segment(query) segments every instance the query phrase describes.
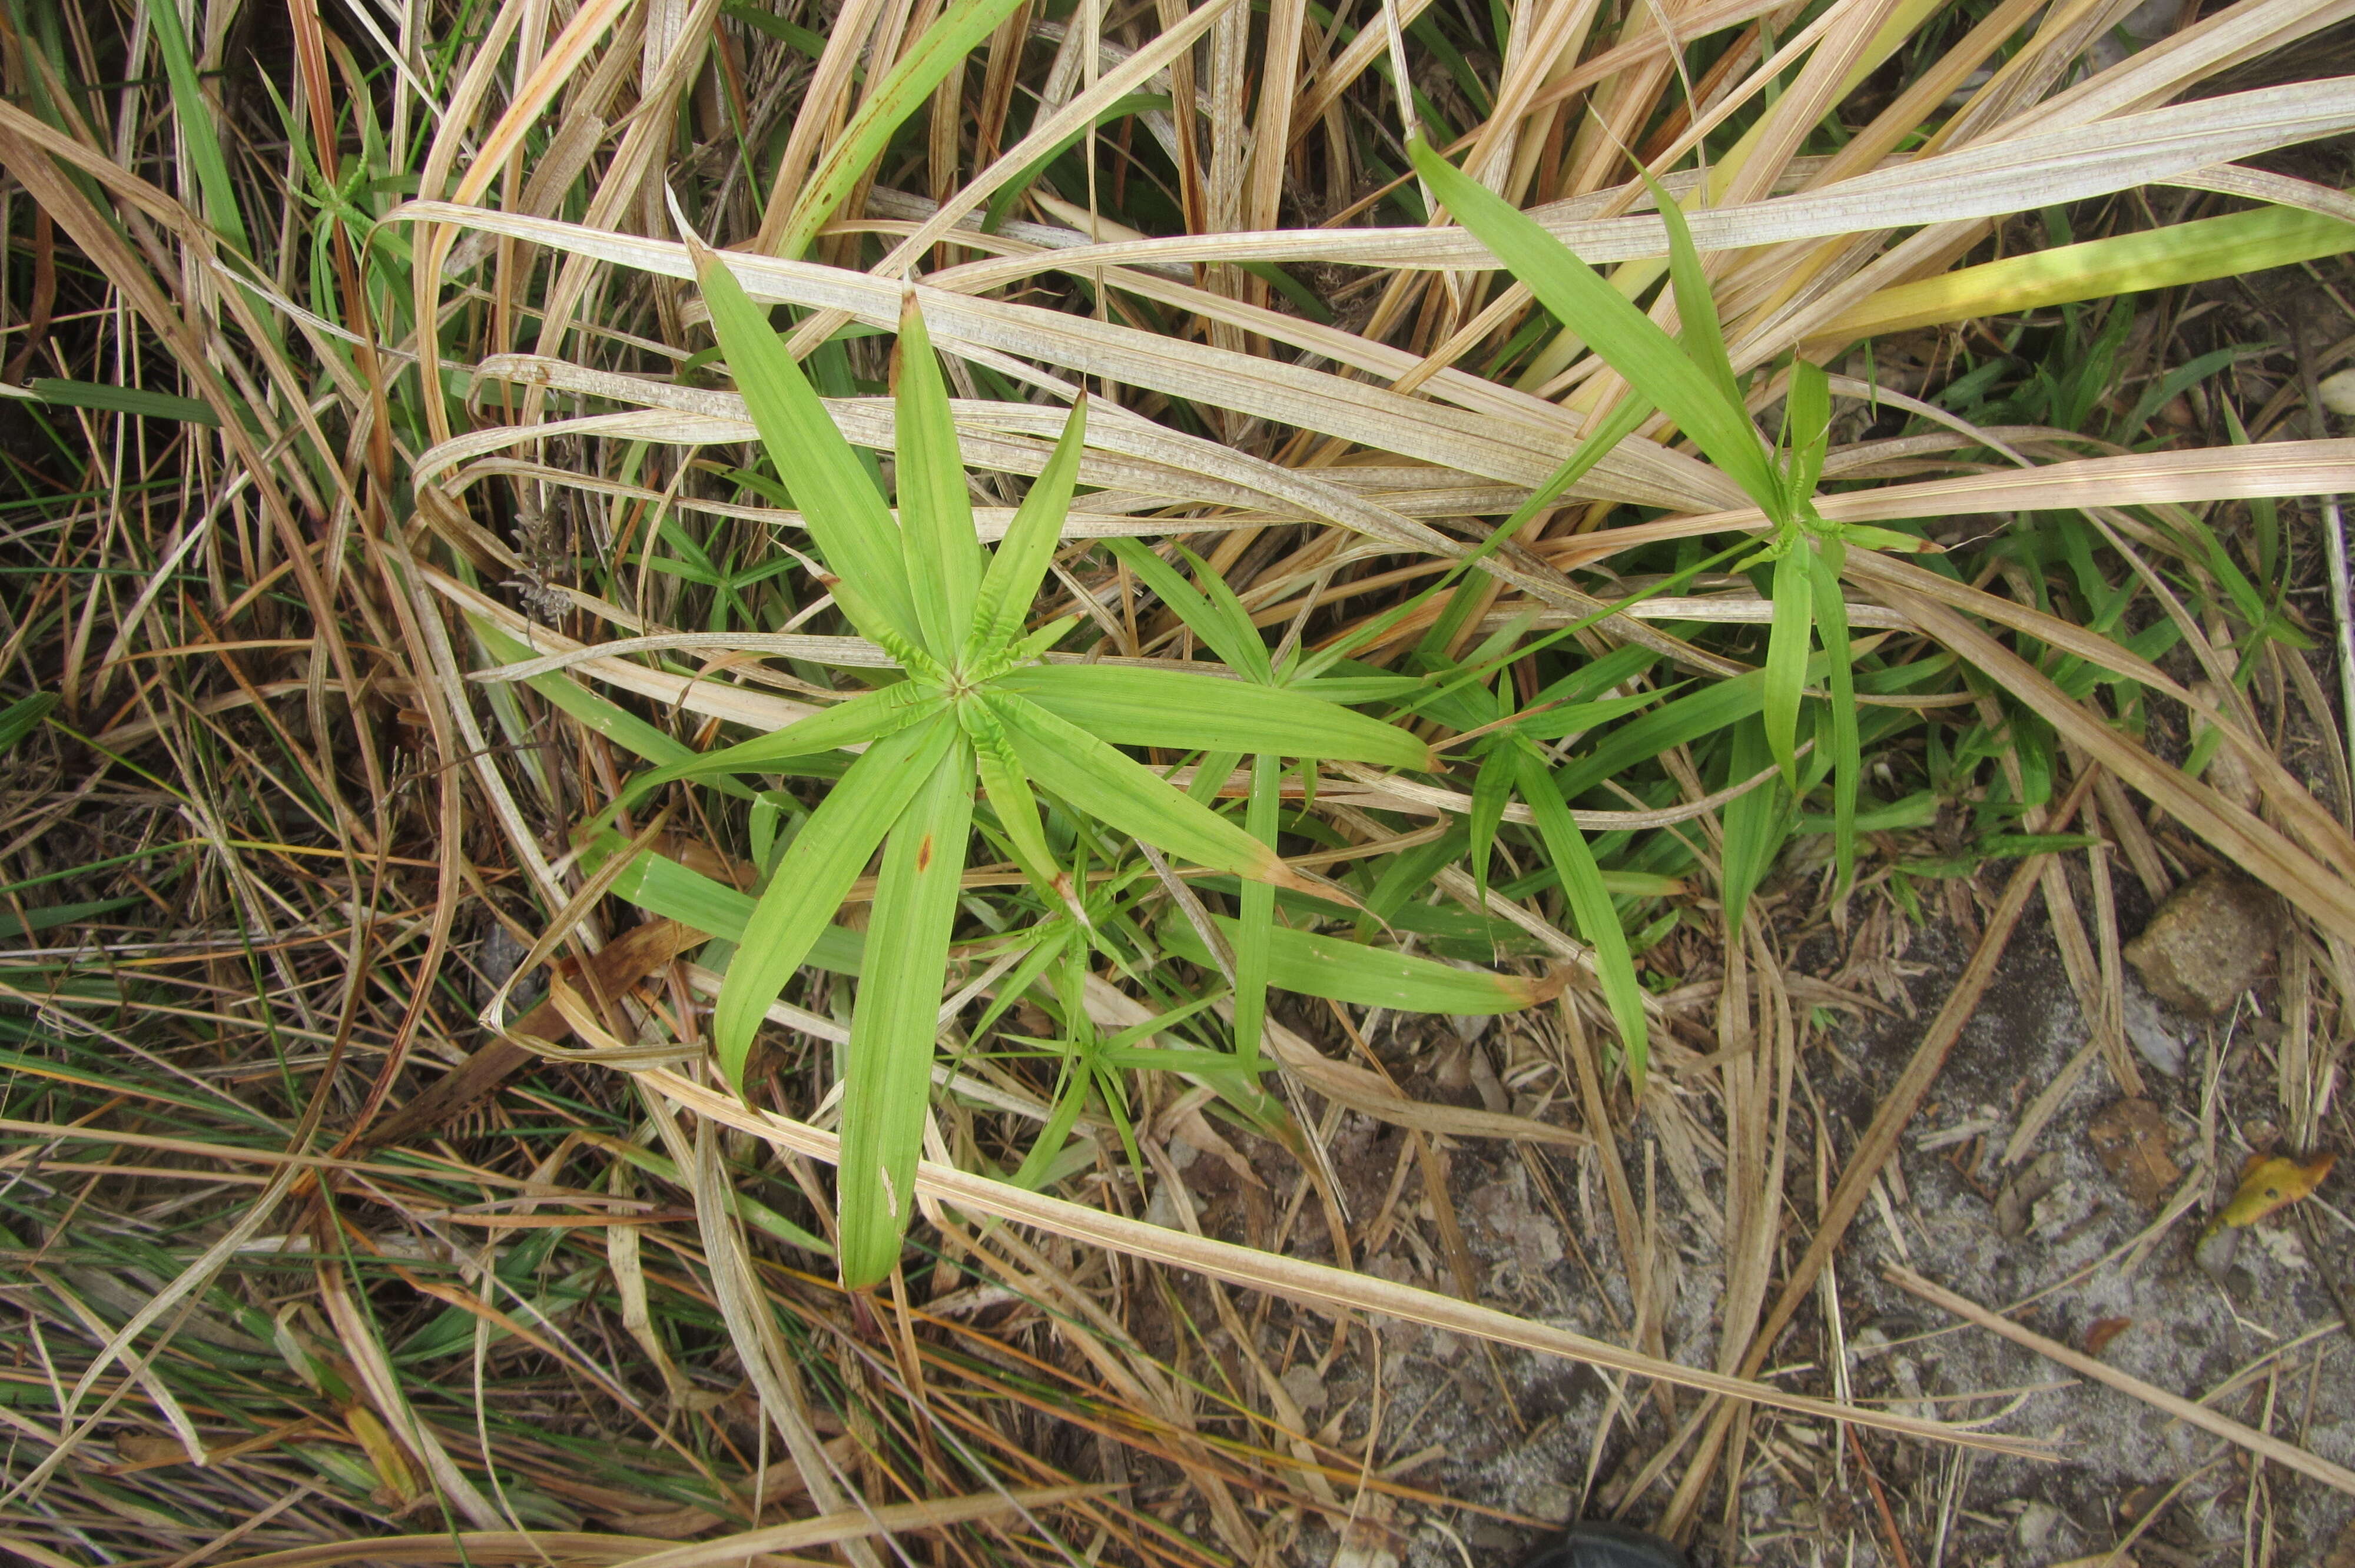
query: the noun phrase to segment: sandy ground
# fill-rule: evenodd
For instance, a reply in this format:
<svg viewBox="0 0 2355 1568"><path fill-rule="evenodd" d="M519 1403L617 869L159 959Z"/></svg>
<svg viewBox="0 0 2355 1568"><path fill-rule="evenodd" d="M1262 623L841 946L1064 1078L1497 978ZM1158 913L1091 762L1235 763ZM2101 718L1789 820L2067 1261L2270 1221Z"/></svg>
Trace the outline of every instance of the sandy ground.
<svg viewBox="0 0 2355 1568"><path fill-rule="evenodd" d="M2174 1075L2141 1063L2157 1121L2141 1148L2174 1160L2178 1177L2148 1203L2101 1161L2089 1130L2121 1095L2096 1060L2015 1164L2000 1159L2027 1105L2079 1053L2088 1031L2041 914L2032 912L1902 1146L1893 1180L1859 1218L1836 1265L1840 1321L1804 1308L1770 1361L1768 1376L1793 1392L1833 1395L1838 1360L1855 1399L2051 1443L2062 1457L2049 1464L1859 1434L1870 1475L1843 1432L1768 1413L1754 1425L1732 1520L1717 1486L1692 1542L1697 1564L1890 1564L1892 1530L1910 1564L2040 1565L2100 1562L2142 1522L2122 1564L2355 1564L2355 1499L2270 1464L2252 1469L2239 1449L1925 1304L1880 1276L1899 1263L1987 1307L2038 1298L2017 1320L2149 1383L2355 1467L2355 1356L2323 1271L2355 1279L2355 1232L2333 1192L2244 1232L2226 1267L2193 1243L2251 1147L2274 1136L2276 1024L2257 1012L2203 1026L2137 1001L2137 1032L2158 1055L2182 1053ZM1262 1348L1314 1427L1356 1450L1379 1405L1378 1462L1398 1480L1493 1512L1366 1498L1349 1542L1315 1518L1300 1522L1296 1560L1344 1568L1504 1568L1545 1538L1539 1522L1618 1511L1642 1524L1659 1517L1676 1476L1633 1499L1627 1485L1671 1429L1655 1391L1629 1411L1594 1372L1397 1322L1383 1327L1378 1372L1356 1337L1336 1356L1326 1324L1276 1309L1261 1328ZM1593 1155L1541 1157L1459 1144L1449 1178L1483 1300L1624 1344L1633 1312ZM1710 1220L1686 1199L1723 1182L1696 1101L1700 1138L1681 1173L1641 1123L1622 1151L1643 1203L1648 1153L1667 1353L1686 1364L1714 1364L1723 1265ZM1915 1012L1839 1029L1803 1064L1843 1157L1969 953L1951 927L1931 927L1906 953ZM1408 1179L1388 1242L1359 1266L1424 1286L1452 1289L1440 1232ZM1335 1142L1336 1162L1358 1205L1380 1203L1398 1162L1399 1134L1351 1117ZM1797 1257L1815 1154L1803 1128L1794 1149L1785 1266ZM1238 1225L1242 1206L1205 1159L1194 1167L1207 1229ZM1479 1046L1512 1077L1511 1033L1492 1030ZM2341 1110L2325 1120L2321 1147L2349 1145ZM1302 1226L1293 1250L1320 1256L1313 1226ZM1402 1079L1412 1095L1445 1097L1431 1082ZM1402 1075L1432 1059L1400 1051Z"/></svg>

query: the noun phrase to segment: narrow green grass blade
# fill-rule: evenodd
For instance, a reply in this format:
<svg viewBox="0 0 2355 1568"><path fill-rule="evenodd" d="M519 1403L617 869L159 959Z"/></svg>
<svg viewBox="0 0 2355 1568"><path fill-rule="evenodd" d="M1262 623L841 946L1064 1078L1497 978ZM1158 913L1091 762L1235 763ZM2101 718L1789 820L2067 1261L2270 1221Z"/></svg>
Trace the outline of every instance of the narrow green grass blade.
<svg viewBox="0 0 2355 1568"><path fill-rule="evenodd" d="M1218 798L1218 794L1242 762L1243 754L1234 751L1203 752L1199 758L1194 778L1188 787L1188 796L1207 805L1212 805Z"/></svg>
<svg viewBox="0 0 2355 1568"><path fill-rule="evenodd" d="M62 700L59 694L51 692L36 694L17 701L0 713L0 753L5 753L38 727Z"/></svg>
<svg viewBox="0 0 2355 1568"><path fill-rule="evenodd" d="M1233 1023L1236 1054L1248 1065L1259 1061L1265 1018L1266 994L1271 979L1274 937L1274 888L1265 882L1243 881L1238 890L1238 920L1228 935L1233 956ZM1282 762L1277 757L1263 754L1252 758L1252 791L1246 810L1246 829L1253 839L1273 849L1276 840L1281 800Z"/></svg>
<svg viewBox="0 0 2355 1568"><path fill-rule="evenodd" d="M1812 499L1827 457L1831 411L1827 373L1813 362L1794 358L1785 405L1789 455L1786 482L1794 515L1812 515Z"/></svg>
<svg viewBox="0 0 2355 1568"><path fill-rule="evenodd" d="M1312 676L1376 641L1440 594L1450 592L1459 580L1508 542L1639 426L1653 411L1652 404L1632 390L1583 435L1569 459L1502 524L1469 554L1453 563L1446 573L1428 588L1369 620L1346 637L1299 662L1295 676Z"/></svg>
<svg viewBox="0 0 2355 1568"><path fill-rule="evenodd" d="M1629 1079L1640 1098L1648 1064L1648 1036L1641 988L1625 933L1591 850L1554 784L1540 752L1528 743L1515 741L1521 793L1530 810L1582 937L1593 949L1598 980L1619 1032Z"/></svg>
<svg viewBox="0 0 2355 1568"><path fill-rule="evenodd" d="M943 716L878 741L850 767L788 847L745 929L742 942L729 969L713 1013L713 1032L719 1063L729 1081L740 1086L750 1047L762 1016L804 959L879 843L961 737L954 723ZM867 964L874 962L874 941L870 931Z"/></svg>
<svg viewBox="0 0 2355 1568"><path fill-rule="evenodd" d="M1016 1172L1008 1179L1012 1184L1033 1192L1039 1189L1064 1148L1085 1104L1092 1075L1066 1061L1061 1070L1056 1097L1047 1121Z"/></svg>
<svg viewBox="0 0 2355 1568"><path fill-rule="evenodd" d="M1679 338L1686 354L1717 388L1720 397L1734 408L1743 406L1702 260L1692 241L1683 208L1667 190L1646 174L1645 179L1668 233L1671 282L1682 331Z"/></svg>
<svg viewBox="0 0 2355 1568"><path fill-rule="evenodd" d="M1485 898L1496 836L1513 789L1518 769L1511 748L1500 747L1484 756L1475 778L1471 809L1466 818L1470 858L1478 892Z"/></svg>
<svg viewBox="0 0 2355 1568"><path fill-rule="evenodd" d="M163 58L174 108L174 119L202 195L205 216L215 230L239 250L250 252L251 248L237 201L231 172L216 129L221 117L204 96L190 43L175 0L156 0L137 9L148 18Z"/></svg>
<svg viewBox="0 0 2355 1568"><path fill-rule="evenodd" d="M1734 798L1723 808L1721 857L1721 897L1731 938L1739 936L1748 902L1775 858L1788 832L1785 807L1788 789L1779 778ZM1732 726L1727 782L1750 779L1771 761L1762 722L1748 716Z"/></svg>
<svg viewBox="0 0 2355 1568"><path fill-rule="evenodd" d="M790 1244L825 1257L835 1255L831 1244L741 1192L728 1193L730 1208L749 1224ZM680 1176L676 1162L649 1150L604 1134L584 1131L579 1135L583 1140L668 1183L685 1187L688 1181ZM471 1311L460 1313L470 1325L474 1317Z"/></svg>
<svg viewBox="0 0 2355 1568"><path fill-rule="evenodd" d="M1250 878L1295 885L1299 881L1282 865L1273 850L1226 818L1220 816L1092 735L1038 705L1016 697L993 695L986 699L1006 727L1009 740L1032 780L1115 829L1190 862Z"/></svg>
<svg viewBox="0 0 2355 1568"><path fill-rule="evenodd" d="M1517 209L1450 165L1418 138L1409 144L1417 169L1451 212L1569 329L1581 334L1634 388L1673 419L1710 458L1763 506L1780 500L1780 487L1754 428L1739 401L1729 404L1721 391L1667 334L1546 230Z"/></svg>
<svg viewBox="0 0 2355 1568"><path fill-rule="evenodd" d="M132 387L48 377L33 377L26 388L39 400L60 407L72 407L218 428L219 421L212 407L202 400Z"/></svg>
<svg viewBox="0 0 2355 1568"><path fill-rule="evenodd" d="M1462 969L1420 956L1367 946L1340 938L1273 926L1263 933L1268 962L1267 983L1284 991L1365 1006L1423 1012L1483 1016L1521 1010L1554 993L1559 987L1529 978L1483 970ZM1198 965L1209 965L1210 956L1200 937L1183 917L1172 916L1156 932L1166 950ZM1240 956L1248 931L1240 920L1213 916Z"/></svg>
<svg viewBox="0 0 2355 1568"><path fill-rule="evenodd" d="M930 96L936 87L1018 7L1023 0L954 0L932 26L872 88L805 184L789 217L780 254L797 260L888 147L895 132Z"/></svg>
<svg viewBox="0 0 2355 1568"><path fill-rule="evenodd" d="M898 353L897 471L903 557L917 617L930 651L942 661L954 660L964 647L973 624L984 568L962 459L943 379L911 290L903 301Z"/></svg>
<svg viewBox="0 0 2355 1568"><path fill-rule="evenodd" d="M1770 750L1787 780L1795 779L1797 717L1806 679L1814 601L1810 566L1813 551L1806 536L1789 537L1783 554L1775 561L1773 580L1773 616L1764 672L1764 714Z"/></svg>
<svg viewBox="0 0 2355 1568"><path fill-rule="evenodd" d="M1826 541L1821 553L1810 552L1815 617L1826 654L1833 775L1836 868L1835 894L1846 891L1853 880L1857 851L1857 801L1861 772L1860 747L1849 627L1839 572L1844 547L1837 539Z"/></svg>
<svg viewBox="0 0 2355 1568"><path fill-rule="evenodd" d="M965 857L975 785L975 758L962 736L953 732L953 745L938 757L887 840L868 932L866 963L854 1013L843 1104L838 1178L841 1275L847 1288L867 1288L888 1277L898 1259L900 1240L914 1212L914 1181L927 1106L943 974Z"/></svg>
<svg viewBox="0 0 2355 1568"><path fill-rule="evenodd" d="M1881 290L1815 331L1821 341L1846 341L1988 315L2007 315L2282 267L2355 249L2355 223L2297 209L2272 206L2012 257Z"/></svg>
<svg viewBox="0 0 2355 1568"><path fill-rule="evenodd" d="M1610 722L1666 700L1682 687L1680 683L1620 697L1566 704L1560 706L1531 711L1510 726L1515 733L1534 740L1555 740L1572 734L1596 729Z"/></svg>
<svg viewBox="0 0 2355 1568"><path fill-rule="evenodd" d="M1170 670L1110 665L1059 664L1017 669L992 683L994 689L1021 696L1114 744L1335 758L1423 771L1433 766L1429 747L1402 728L1298 692Z"/></svg>
<svg viewBox="0 0 2355 1568"><path fill-rule="evenodd" d="M525 684L589 729L648 761L664 765L688 760L698 756L691 748L575 681L559 670L526 680ZM536 651L506 634L483 617L468 616L468 624L494 658L509 664L535 658Z"/></svg>
<svg viewBox="0 0 2355 1568"><path fill-rule="evenodd" d="M1001 650L1021 636L1027 616L1050 566L1069 509L1085 440L1086 403L1084 396L1074 403L1051 458L1030 488L984 573L965 662Z"/></svg>
<svg viewBox="0 0 2355 1568"><path fill-rule="evenodd" d="M690 238L688 247L719 345L764 443L820 555L839 579L830 586L847 615L873 641L918 641L920 630L905 573L900 534L883 500L762 310L752 302L718 254Z"/></svg>

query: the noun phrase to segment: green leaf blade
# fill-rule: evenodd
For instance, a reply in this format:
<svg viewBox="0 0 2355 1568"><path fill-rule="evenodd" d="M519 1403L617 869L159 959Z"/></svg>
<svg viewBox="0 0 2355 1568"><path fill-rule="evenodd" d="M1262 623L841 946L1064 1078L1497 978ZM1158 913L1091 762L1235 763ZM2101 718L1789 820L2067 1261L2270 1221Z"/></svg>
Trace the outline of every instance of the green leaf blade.
<svg viewBox="0 0 2355 1568"><path fill-rule="evenodd" d="M1052 455L1026 496L985 571L965 655L967 662L1005 650L1021 635L1028 611L1050 568L1070 504L1085 441L1086 399L1075 401Z"/></svg>
<svg viewBox="0 0 2355 1568"><path fill-rule="evenodd" d="M746 926L741 945L728 971L713 1013L713 1032L719 1063L729 1081L740 1087L751 1046L763 1014L808 953L875 850L959 739L954 725L943 717L876 742L845 774L793 841ZM874 960L872 936L867 962Z"/></svg>
<svg viewBox="0 0 2355 1568"><path fill-rule="evenodd" d="M717 253L690 240L690 253L719 342L750 412L819 553L838 577L832 589L846 613L872 641L919 641L920 628L906 577L900 533L880 496L778 334Z"/></svg>
<svg viewBox="0 0 2355 1568"><path fill-rule="evenodd" d="M914 1212L914 1182L927 1107L943 972L965 858L975 782L974 754L960 735L933 762L886 842L868 935L867 962L855 1009L844 1094L839 1180L840 1269L847 1288L866 1288L886 1278L897 1263L901 1238Z"/></svg>
<svg viewBox="0 0 2355 1568"><path fill-rule="evenodd" d="M1814 552L1806 537L1791 537L1774 564L1772 601L1773 608L1767 654L1764 669L1764 715L1770 751L1787 780L1795 779L1797 719L1806 681L1814 599L1809 563Z"/></svg>
<svg viewBox="0 0 2355 1568"><path fill-rule="evenodd" d="M1448 164L1418 138L1409 145L1416 167L1448 209L1560 320L1582 336L1635 389L1669 416L1715 463L1763 505L1780 502L1780 486L1755 429L1739 401L1732 402L1678 344L1596 272L1533 220Z"/></svg>
<svg viewBox="0 0 2355 1568"><path fill-rule="evenodd" d="M1266 983L1281 990L1369 1007L1432 1013L1486 1016L1519 1011L1558 993L1558 982L1485 970L1462 969L1420 956L1370 946L1339 938L1273 925L1263 934L1268 967ZM1157 937L1167 951L1200 966L1212 961L1198 933L1181 917L1174 915L1158 928ZM1241 943L1249 934L1242 922L1225 916L1213 916L1241 957Z"/></svg>
<svg viewBox="0 0 2355 1568"><path fill-rule="evenodd" d="M916 614L930 652L943 661L954 659L967 642L985 568L946 387L911 290L904 300L900 324L896 450L903 559Z"/></svg>
<svg viewBox="0 0 2355 1568"><path fill-rule="evenodd" d="M1597 978L1618 1030L1630 1082L1640 1098L1648 1067L1648 1036L1643 993L1625 932L1592 852L1553 783L1541 754L1528 743L1515 741L1520 786L1582 937L1593 949Z"/></svg>
<svg viewBox="0 0 2355 1568"><path fill-rule="evenodd" d="M779 764L886 738L945 711L945 699L911 683L902 683L861 694L803 718L780 729L711 753L696 754L630 780L623 796L624 802L641 799L652 789L675 780L774 770Z"/></svg>
<svg viewBox="0 0 2355 1568"><path fill-rule="evenodd" d="M1288 871L1272 849L1090 733L1039 705L1017 697L994 695L986 699L1006 727L1007 736L1031 779L1117 830L1192 863L1246 877L1305 888L1314 887Z"/></svg>
<svg viewBox="0 0 2355 1568"><path fill-rule="evenodd" d="M992 683L996 689L1022 697L1112 744L1317 757L1424 771L1433 766L1429 747L1403 729L1302 693L1180 671L1102 664L1039 665L1012 672Z"/></svg>
<svg viewBox="0 0 2355 1568"><path fill-rule="evenodd" d="M1815 614L1826 652L1834 790L1836 892L1844 892L1853 882L1858 843L1857 806L1861 773L1860 747L1847 609L1838 572L1843 548L1834 540L1819 554L1810 552Z"/></svg>

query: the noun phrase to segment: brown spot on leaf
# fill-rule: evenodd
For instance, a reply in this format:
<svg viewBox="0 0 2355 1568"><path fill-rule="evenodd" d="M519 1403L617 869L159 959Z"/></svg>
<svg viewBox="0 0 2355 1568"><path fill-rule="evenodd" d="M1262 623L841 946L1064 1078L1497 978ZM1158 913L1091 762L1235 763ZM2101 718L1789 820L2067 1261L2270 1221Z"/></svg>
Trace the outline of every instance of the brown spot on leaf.
<svg viewBox="0 0 2355 1568"><path fill-rule="evenodd" d="M933 836L927 832L921 841L916 854L916 869L919 874L928 871L933 856Z"/></svg>

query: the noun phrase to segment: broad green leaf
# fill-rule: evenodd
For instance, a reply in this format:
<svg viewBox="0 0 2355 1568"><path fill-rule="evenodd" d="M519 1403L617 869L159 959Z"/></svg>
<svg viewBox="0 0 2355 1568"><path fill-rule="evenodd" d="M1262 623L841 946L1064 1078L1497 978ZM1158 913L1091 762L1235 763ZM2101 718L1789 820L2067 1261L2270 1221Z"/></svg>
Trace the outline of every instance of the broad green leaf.
<svg viewBox="0 0 2355 1568"><path fill-rule="evenodd" d="M1806 675L1814 600L1810 565L1814 553L1807 537L1793 535L1774 564L1773 581L1773 617L1764 673L1764 712L1769 746L1786 779L1796 779L1796 723Z"/></svg>
<svg viewBox="0 0 2355 1568"><path fill-rule="evenodd" d="M729 1082L739 1085L761 1018L806 956L885 835L962 737L954 723L943 716L875 742L847 771L788 847L745 929L742 942L729 969L711 1022L719 1062ZM871 973L876 956L871 930L865 961Z"/></svg>
<svg viewBox="0 0 2355 1568"><path fill-rule="evenodd" d="M1521 1010L1557 993L1560 983L1483 970L1464 969L1411 954L1370 947L1341 938L1274 926L1265 933L1269 964L1268 983L1282 990L1368 1007L1462 1015L1488 1015ZM1182 917L1172 916L1159 927L1157 936L1167 951L1198 964L1209 965L1210 957L1199 936ZM1219 928L1238 945L1245 934L1241 921L1214 916Z"/></svg>
<svg viewBox="0 0 2355 1568"><path fill-rule="evenodd" d="M1224 750L1341 759L1423 771L1433 765L1425 743L1395 726L1291 690L1174 670L1100 664L1060 664L1019 668L993 683L993 689L1020 696L1114 744L1164 747L1182 750Z"/></svg>
<svg viewBox="0 0 2355 1568"><path fill-rule="evenodd" d="M1582 937L1593 947L1598 980L1619 1031L1628 1076L1640 1099L1648 1063L1648 1038L1643 995L1625 932L1591 850L1551 779L1541 753L1529 742L1513 742L1520 774L1520 791L1530 810Z"/></svg>
<svg viewBox="0 0 2355 1568"><path fill-rule="evenodd" d="M767 771L786 761L874 742L946 712L945 699L912 683L901 683L864 694L809 715L780 729L716 752L695 755L632 779L623 791L623 803L642 800L649 790L673 780Z"/></svg>
<svg viewBox="0 0 2355 1568"><path fill-rule="evenodd" d="M1720 397L1734 408L1743 407L1742 397L1732 366L1702 259L1693 243L1683 208L1669 193L1646 173L1643 175L1667 231L1672 287L1682 330L1680 342L1687 355L1716 387Z"/></svg>
<svg viewBox="0 0 2355 1568"><path fill-rule="evenodd" d="M1038 705L1015 697L994 694L986 697L1032 780L1115 829L1195 863L1252 878L1299 886L1301 880L1282 865L1273 850L1091 734Z"/></svg>
<svg viewBox="0 0 2355 1568"><path fill-rule="evenodd" d="M1442 202L1561 321L1581 334L1635 389L1669 416L1710 458L1762 506L1780 502L1780 487L1755 429L1739 401L1732 404L1676 342L1550 233L1508 203L1450 165L1418 137L1409 143L1415 165Z"/></svg>
<svg viewBox="0 0 2355 1568"><path fill-rule="evenodd" d="M985 571L964 662L1004 649L1021 634L1027 615L1051 563L1068 512L1084 444L1087 404L1084 396L1075 401L1050 461L1031 486Z"/></svg>
<svg viewBox="0 0 2355 1568"><path fill-rule="evenodd" d="M1806 360L1794 358L1785 405L1789 463L1786 480L1794 516L1812 516L1812 501L1828 451L1831 411L1827 375L1821 366Z"/></svg>
<svg viewBox="0 0 2355 1568"><path fill-rule="evenodd" d="M929 650L943 662L953 660L963 651L971 630L984 569L983 553L976 535L964 471L945 386L911 290L903 300L898 353L897 471L903 558L918 619Z"/></svg>
<svg viewBox="0 0 2355 1568"><path fill-rule="evenodd" d="M886 843L868 931L866 963L854 1013L844 1095L838 1174L841 1275L846 1287L865 1289L888 1277L898 1259L900 1239L914 1212L914 1181L927 1107L944 969L965 859L975 783L974 756L961 735L952 731L952 747L935 758L921 789L892 828Z"/></svg>
<svg viewBox="0 0 2355 1568"><path fill-rule="evenodd" d="M1826 654L1833 775L1837 892L1844 892L1853 881L1857 844L1857 800L1861 771L1860 746L1849 629L1840 575L1844 548L1837 539L1827 540L1820 553L1809 551L1815 614Z"/></svg>
<svg viewBox="0 0 2355 1568"><path fill-rule="evenodd" d="M905 574L900 533L883 500L777 333L718 255L690 238L689 249L719 343L769 454L804 519L813 543L838 580L829 586L845 612L870 641L916 642L921 632Z"/></svg>
<svg viewBox="0 0 2355 1568"><path fill-rule="evenodd" d="M961 69L966 56L1017 10L1022 0L953 0L933 24L868 91L847 125L829 143L827 152L805 181L788 218L779 253L796 260L884 154L894 133L952 71Z"/></svg>
<svg viewBox="0 0 2355 1568"><path fill-rule="evenodd" d="M1220 579L1188 552L1188 556L1209 592L1199 589L1166 561L1137 539L1117 538L1106 541L1114 555L1162 600L1210 652L1237 673L1264 684L1273 679L1267 649L1248 611Z"/></svg>
<svg viewBox="0 0 2355 1568"><path fill-rule="evenodd" d="M640 853L617 875L609 891L648 913L676 920L731 944L741 941L758 905L751 895L650 850ZM861 970L864 940L859 934L830 924L819 933L802 962L836 974L857 976ZM584 855L584 865L592 872L604 855ZM622 846L619 838L609 836L607 853Z"/></svg>
<svg viewBox="0 0 2355 1568"><path fill-rule="evenodd" d="M588 728L657 766L691 759L698 755L687 746L579 683L562 671L552 671L522 683ZM486 619L470 615L467 622L493 656L508 664L536 658L538 652L502 631Z"/></svg>

